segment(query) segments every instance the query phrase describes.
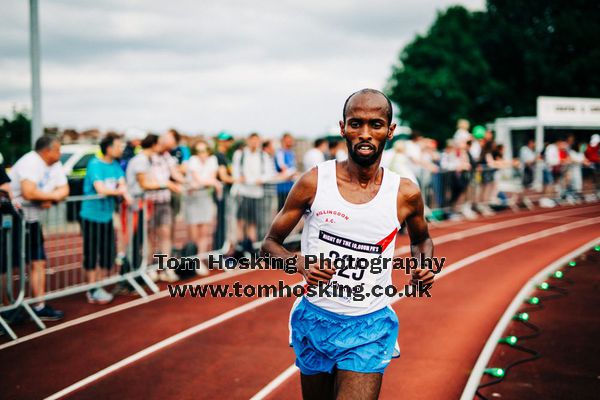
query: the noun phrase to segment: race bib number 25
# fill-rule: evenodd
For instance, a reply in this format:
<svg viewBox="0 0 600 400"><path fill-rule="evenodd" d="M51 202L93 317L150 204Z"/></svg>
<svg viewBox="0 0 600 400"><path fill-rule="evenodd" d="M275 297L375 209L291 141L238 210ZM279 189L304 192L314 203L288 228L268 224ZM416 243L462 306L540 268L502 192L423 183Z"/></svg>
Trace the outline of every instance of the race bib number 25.
<svg viewBox="0 0 600 400"><path fill-rule="evenodd" d="M328 291L330 292L332 300L342 303L358 307L368 307L373 299L372 297L364 296L359 296L360 302L355 298L358 296L348 296L348 290L356 291L360 290L363 294L368 292L377 281L377 275L371 272L370 267L371 259L381 257L381 246L358 242L353 240L341 237L324 231L320 231L318 245L319 257L328 258L336 268L336 272L330 282Z"/></svg>

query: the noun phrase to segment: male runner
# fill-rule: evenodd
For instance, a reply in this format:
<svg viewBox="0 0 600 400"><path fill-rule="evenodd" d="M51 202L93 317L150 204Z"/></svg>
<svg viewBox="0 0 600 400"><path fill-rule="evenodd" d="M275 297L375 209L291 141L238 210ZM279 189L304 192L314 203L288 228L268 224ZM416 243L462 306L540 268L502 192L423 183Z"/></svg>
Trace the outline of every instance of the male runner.
<svg viewBox="0 0 600 400"><path fill-rule="evenodd" d="M343 120L339 122L342 136L346 140L349 157L345 162L327 161L306 172L293 187L282 209L273 222L261 249L272 257L295 257L281 245L304 214L305 220L301 246L302 256L324 254L330 261L305 265L305 257L297 257L298 270L309 285L337 284L363 288L364 295L374 287L391 285L391 266L378 273L370 269L335 269L333 261L336 257L392 258L397 230L404 221L408 226L412 256L433 257L433 246L423 214L423 203L419 189L415 184L380 166L381 155L387 140L391 139L396 125L392 123L392 107L388 98L378 90L364 89L351 95L344 105ZM398 319L389 304L392 298L385 296L343 297L305 296L297 300L290 315L291 343L297 356L296 365L300 368L303 399L376 399L379 394L384 370L393 356L400 354L397 345ZM411 284L433 283L433 272L418 268L412 272Z"/></svg>

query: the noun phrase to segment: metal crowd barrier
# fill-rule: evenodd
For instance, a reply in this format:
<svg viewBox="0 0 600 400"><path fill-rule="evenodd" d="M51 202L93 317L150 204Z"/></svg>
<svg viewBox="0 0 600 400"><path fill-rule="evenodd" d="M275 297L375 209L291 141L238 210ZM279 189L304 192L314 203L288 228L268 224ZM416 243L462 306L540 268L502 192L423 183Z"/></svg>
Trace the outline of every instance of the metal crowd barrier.
<svg viewBox="0 0 600 400"><path fill-rule="evenodd" d="M256 251L260 245L261 239L266 235L271 223L278 211L278 205L279 198L276 184L266 184L264 185L245 185L240 187L231 197L231 211L230 218L231 222L230 227L232 233L231 237L235 243L235 249L239 252L251 253Z"/></svg>
<svg viewBox="0 0 600 400"><path fill-rule="evenodd" d="M88 290L115 284L127 284L142 297L148 296L143 284L152 292L158 292L160 288L148 277L147 223L145 219L147 204L140 199L133 200L140 206L119 207L107 229L94 224L88 224L78 216L82 201L102 200L103 196L71 196L64 201L39 211L38 221L43 237L44 254L31 254L32 247L27 245L32 241L40 240L39 231L25 217L22 209L17 211L11 204L4 205L2 215L2 239L0 246L3 267L1 276L0 293L2 300L0 308L0 325L13 340L17 337L6 321L23 309L40 329L45 329L45 325L32 310L32 306L40 302L84 292ZM94 265L103 264L106 276L93 283L88 283L84 269L84 252L94 253L98 256ZM34 292L32 281L35 277L32 259L45 259L43 291ZM126 266L117 266L115 257L118 249L123 249L129 262ZM32 206L26 203L22 207Z"/></svg>
<svg viewBox="0 0 600 400"><path fill-rule="evenodd" d="M1 215L0 255L2 259L0 294L0 328L13 339L17 338L9 323L11 314L24 310L40 329L45 329L45 325L32 310L32 306L42 301L47 301L84 292L94 288L126 283L143 298L148 296L147 290L158 293L159 289L151 277L158 267L154 254L164 250L157 233L161 205L150 200L145 196L135 199L131 205L118 202L111 222L102 225L90 223L79 216L83 201L103 200L104 196L89 196L71 196L47 209L39 210L38 218L43 234L46 265L44 269L44 294L34 293L32 283L32 264L26 241L31 229L20 210L16 210L7 199ZM237 188L225 187L220 196L212 191L202 194L211 201L200 203L203 208L194 211L194 191L187 191L169 205L172 219L167 228L170 233L171 244L170 255L185 255L205 259L210 254L224 254L236 256L257 250L284 198L274 183L257 186L257 193L249 196L237 192ZM96 254L95 271L105 269L105 276L93 283L88 283L84 266L85 254ZM210 218L203 219L201 235L193 237L188 213L210 214ZM182 254L184 248L191 243L195 246L196 254ZM125 252L126 264L117 265L117 252ZM289 239L299 241L299 233ZM17 234L22 236L15 240Z"/></svg>
<svg viewBox="0 0 600 400"><path fill-rule="evenodd" d="M515 198L524 192L519 171L514 168L499 169L479 168L475 170L461 171L441 170L437 172L426 171L417 176L425 203L429 210L429 215L435 219L443 218L446 213L460 212L460 207L465 205L476 209L493 205L515 206ZM502 200L498 197L498 193L509 194L510 198Z"/></svg>
<svg viewBox="0 0 600 400"><path fill-rule="evenodd" d="M25 297L25 280L20 278L25 276L25 268L23 247L18 245L23 242L25 238L24 221L18 210L14 208L8 199L4 198L0 198L0 308L0 329L4 330L14 341L17 337L9 324L18 312L20 305Z"/></svg>
<svg viewBox="0 0 600 400"><path fill-rule="evenodd" d="M572 204L579 201L597 201L598 185L597 172L593 167L581 166L581 172L566 167L559 183L553 181L551 190L545 194L540 187L536 187L535 174L535 167L531 172L529 185L524 184L524 171L522 167L512 166L500 169L488 168L480 168L470 171L451 171L443 170L433 173L426 171L417 176L426 205L429 210L429 216L435 219L441 215L454 212L458 213L465 204L476 211L488 211L489 207L517 209L521 204L532 209L533 202L545 197L550 199L557 204Z"/></svg>

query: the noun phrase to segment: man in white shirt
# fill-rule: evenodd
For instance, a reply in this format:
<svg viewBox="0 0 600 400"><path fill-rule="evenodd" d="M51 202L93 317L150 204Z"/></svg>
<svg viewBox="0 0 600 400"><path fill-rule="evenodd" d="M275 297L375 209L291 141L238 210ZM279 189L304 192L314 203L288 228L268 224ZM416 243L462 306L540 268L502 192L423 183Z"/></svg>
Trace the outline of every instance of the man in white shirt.
<svg viewBox="0 0 600 400"><path fill-rule="evenodd" d="M326 140L321 138L314 141L314 147L306 152L303 158L303 166L305 171L307 171L314 167L318 164L325 161L325 152L328 148L328 144Z"/></svg>
<svg viewBox="0 0 600 400"><path fill-rule="evenodd" d="M457 123L457 130L453 137L454 142L456 145L460 145L460 143L465 142L472 139L472 135L469 131L470 125L469 121L465 119L459 119Z"/></svg>
<svg viewBox="0 0 600 400"><path fill-rule="evenodd" d="M18 160L10 171L11 185L15 203L22 206L26 223L26 234L25 243L26 263L31 263L31 269L30 282L33 295L36 299L45 295L45 277L46 257L42 227L40 221L42 211L65 199L69 193L67 178L60 162L60 142L56 137L48 136L42 136L35 142L35 150L26 154ZM58 320L64 317L64 312L52 308L42 300L33 307L34 311L41 320Z"/></svg>
<svg viewBox="0 0 600 400"><path fill-rule="evenodd" d="M528 140L527 144L521 147L519 153L519 159L521 164L523 177L522 181L524 188L529 188L533 182L534 178L534 171L536 159L535 146L535 140L532 138Z"/></svg>
<svg viewBox="0 0 600 400"><path fill-rule="evenodd" d="M402 177L409 179L418 186L420 186L411 166L411 161L406 153L407 141L402 140L395 141L392 149L384 151L382 158L381 164Z"/></svg>
<svg viewBox="0 0 600 400"><path fill-rule="evenodd" d="M556 142L548 145L545 152L544 157L546 163L551 169L560 165L560 160L559 149L557 144Z"/></svg>
<svg viewBox="0 0 600 400"><path fill-rule="evenodd" d="M253 252L252 244L258 240L257 229L260 216L265 214L263 197L265 196L264 184L274 176L274 165L272 160L262 149L260 136L256 133L251 133L247 139L245 148L237 150L233 156L233 178L238 182L233 190L239 197L237 214L238 224L238 241L244 251Z"/></svg>
<svg viewBox="0 0 600 400"><path fill-rule="evenodd" d="M544 160L547 168L551 177L551 182L546 189L551 189L554 185L554 189L559 196L562 194L563 182L563 167L561 162L560 151L560 140L556 139L552 143L548 144L544 152Z"/></svg>

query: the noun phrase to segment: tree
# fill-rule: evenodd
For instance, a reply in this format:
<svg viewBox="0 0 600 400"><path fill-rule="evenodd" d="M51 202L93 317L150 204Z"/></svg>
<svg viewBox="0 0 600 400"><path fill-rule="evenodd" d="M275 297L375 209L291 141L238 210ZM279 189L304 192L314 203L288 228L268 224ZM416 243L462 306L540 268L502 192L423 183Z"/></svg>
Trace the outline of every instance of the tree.
<svg viewBox="0 0 600 400"><path fill-rule="evenodd" d="M468 118L475 122L481 121L492 116L496 108L495 99L491 94L500 90L500 86L491 76L491 70L481 52L475 36L475 24L479 23L481 16L470 12L459 6L454 6L441 13L425 36L418 36L401 52L399 65L395 66L387 90L391 100L400 106L400 119L409 123L412 128L426 133L439 139L447 138L453 131L458 118Z"/></svg>
<svg viewBox="0 0 600 400"><path fill-rule="evenodd" d="M3 155L5 164L10 165L14 164L21 156L31 150L31 120L25 112L13 110L13 114L11 118L4 117L0 119L0 148Z"/></svg>
<svg viewBox="0 0 600 400"><path fill-rule="evenodd" d="M418 36L401 51L398 64L394 67L386 89L390 97L400 108L399 117L413 128L440 139L450 136L458 118L467 118L474 124L492 121L497 117L535 115L536 99L540 95L600 97L600 46L596 45L600 33L600 2L588 0L548 0L543 2L519 0L487 0L487 11L472 13L457 5L440 13L425 36Z"/></svg>
<svg viewBox="0 0 600 400"><path fill-rule="evenodd" d="M498 94L504 106L502 115L535 115L536 97L543 95L555 96L600 97L600 76L597 72L600 65L600 48L597 43L600 32L600 2L587 0L549 0L543 1L505 0L488 0L484 21L479 36L481 49L492 70L493 77L502 82L506 90Z"/></svg>

